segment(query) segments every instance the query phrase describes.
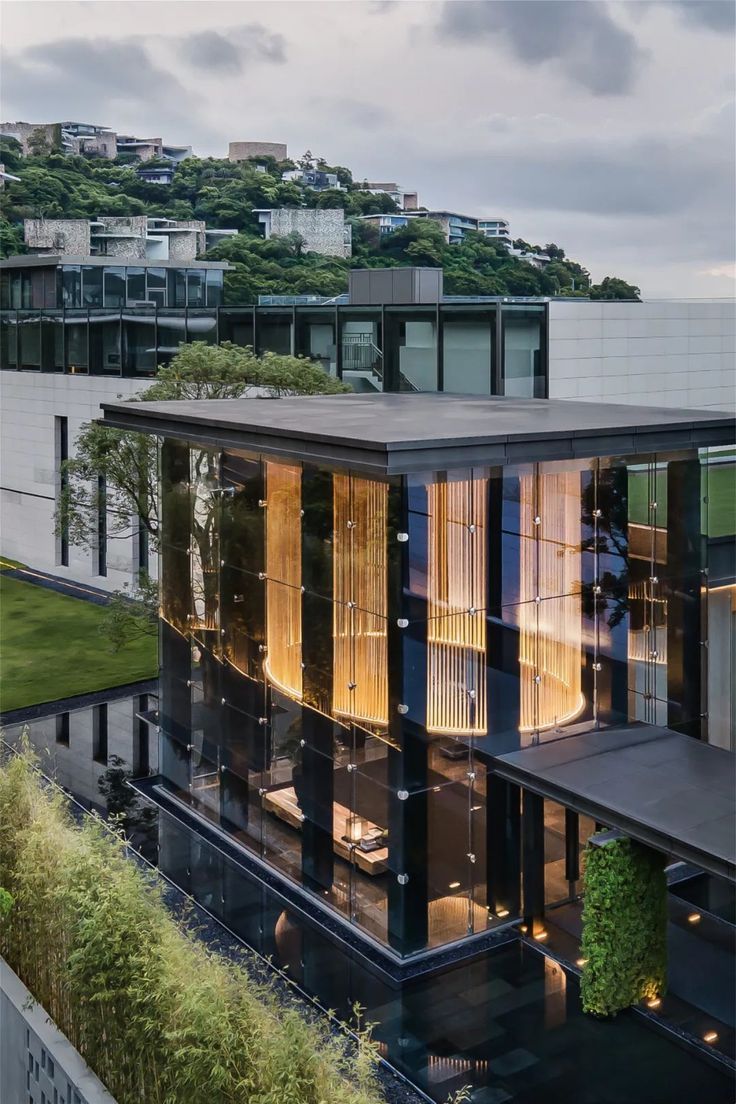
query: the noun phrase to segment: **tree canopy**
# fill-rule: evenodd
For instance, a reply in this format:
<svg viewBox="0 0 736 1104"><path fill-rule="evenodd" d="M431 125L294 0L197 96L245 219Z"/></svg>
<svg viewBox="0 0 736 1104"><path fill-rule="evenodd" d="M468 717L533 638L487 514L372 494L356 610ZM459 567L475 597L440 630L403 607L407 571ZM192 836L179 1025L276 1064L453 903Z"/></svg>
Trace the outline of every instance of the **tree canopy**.
<svg viewBox="0 0 736 1104"><path fill-rule="evenodd" d="M121 537L130 532L132 526L143 526L154 543L159 537L159 517L156 475L156 439L139 433L114 429L95 421L84 425L77 439L74 457L65 462L66 485L59 507L56 525L66 527L71 542L86 548L95 548L97 519L101 495L107 510L109 535ZM265 353L257 358L252 349L226 342L218 346L195 342L181 346L169 365L161 368L151 386L134 396L130 401L153 401L236 398L263 395L272 397L346 392L351 390L340 381L327 375L320 366L305 358Z"/></svg>
<svg viewBox="0 0 736 1104"><path fill-rule="evenodd" d="M149 183L139 178L128 154L112 160L51 152L36 143L32 156L23 157L18 142L4 137L0 141L0 159L20 180L6 186L0 228L2 256L23 252L22 220L29 217L91 218L103 215L147 215L177 219L204 219L209 227L237 229L237 236L217 243L207 254L208 259L229 261L233 270L226 274L225 301L229 304L252 303L262 294L313 294L331 297L346 291L350 267L443 266L446 291L453 295L572 295L599 298L637 298L639 290L619 277L609 277L600 285L592 285L586 267L566 257L564 249L553 243L541 247L516 238L514 245L530 253L547 251L553 262L542 269L510 253L501 242L471 232L459 244L448 245L437 223L419 218L384 236L359 216L397 212L396 202L386 193L375 195L362 189L346 166L331 166L308 150L297 164L335 173L342 188L319 191L281 176L296 163L268 158L256 163L192 157L178 164L171 185ZM305 252L299 243L288 238L263 241L253 209L272 207L342 208L353 227L353 256L349 260Z"/></svg>

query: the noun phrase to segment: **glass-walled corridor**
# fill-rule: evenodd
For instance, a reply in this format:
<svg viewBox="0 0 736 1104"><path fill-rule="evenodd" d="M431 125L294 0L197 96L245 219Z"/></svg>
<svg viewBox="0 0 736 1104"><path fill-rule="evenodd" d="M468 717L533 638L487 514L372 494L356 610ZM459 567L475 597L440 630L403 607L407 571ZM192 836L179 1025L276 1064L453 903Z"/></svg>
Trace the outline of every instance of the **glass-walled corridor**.
<svg viewBox="0 0 736 1104"><path fill-rule="evenodd" d="M65 266L58 302L52 295L42 310L34 303L0 310L0 364L10 370L137 376L154 375L158 367L168 363L182 344L200 340L210 344L228 342L253 348L257 354L301 355L320 365L327 374L341 379L357 392L435 392L522 397L547 396L547 309L545 304L443 303L427 306L357 306L221 307L222 271L91 268L99 283L99 296L80 292L80 274Z"/></svg>

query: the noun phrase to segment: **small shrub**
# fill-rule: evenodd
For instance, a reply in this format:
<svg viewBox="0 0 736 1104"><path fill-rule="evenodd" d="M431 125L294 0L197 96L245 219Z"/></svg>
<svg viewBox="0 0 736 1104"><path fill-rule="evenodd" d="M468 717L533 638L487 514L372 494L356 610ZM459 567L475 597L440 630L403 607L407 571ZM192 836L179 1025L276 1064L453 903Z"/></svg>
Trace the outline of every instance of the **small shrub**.
<svg viewBox="0 0 736 1104"><path fill-rule="evenodd" d="M667 919L665 874L662 855L630 839L616 839L599 846L588 844L585 855L585 892L583 918L582 956L586 960L582 975L581 994L584 1012L608 1017L644 999L662 995L666 984L666 927Z"/></svg>

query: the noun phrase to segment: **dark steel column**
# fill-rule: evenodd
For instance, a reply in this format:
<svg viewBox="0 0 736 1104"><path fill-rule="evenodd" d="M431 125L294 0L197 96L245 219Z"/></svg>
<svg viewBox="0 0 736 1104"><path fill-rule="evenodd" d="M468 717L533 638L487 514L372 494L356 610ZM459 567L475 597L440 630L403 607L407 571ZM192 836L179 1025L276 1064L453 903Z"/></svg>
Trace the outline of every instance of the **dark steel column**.
<svg viewBox="0 0 736 1104"><path fill-rule="evenodd" d="M509 534L504 545L504 489L518 500L518 476L505 474L501 468L492 469L488 484L488 523L487 527L488 555L487 652L487 690L489 749L496 755L519 749L520 698L519 628L515 620L517 598L515 594L519 552L518 539L512 548Z"/></svg>
<svg viewBox="0 0 736 1104"><path fill-rule="evenodd" d="M580 877L579 850L579 815L575 810L565 808L565 876L567 881L573 883L578 881Z"/></svg>
<svg viewBox="0 0 736 1104"><path fill-rule="evenodd" d="M299 795L304 820L302 827L302 872L304 884L318 890L328 889L333 885L334 871L333 820L334 786L334 723L329 716L332 693L333 652L332 595L332 540L333 498L332 475L328 472L305 464L302 477L302 653L303 675L302 736L303 743Z"/></svg>
<svg viewBox="0 0 736 1104"><path fill-rule="evenodd" d="M667 725L673 730L698 738L701 734L701 651L700 635L701 613L700 604L701 582L701 523L700 510L701 496L700 465L697 456L686 459L669 461L667 468L667 579L659 586L667 598Z"/></svg>
<svg viewBox="0 0 736 1104"><path fill-rule="evenodd" d="M491 394L500 395L504 394L504 351L503 318L502 304L499 302L496 307L494 339L492 359Z"/></svg>
<svg viewBox="0 0 736 1104"><path fill-rule="evenodd" d="M525 790L523 794L522 843L523 915L530 935L536 933L543 924L544 906L544 798Z"/></svg>
<svg viewBox="0 0 736 1104"><path fill-rule="evenodd" d="M427 740L423 725L406 711L410 675L407 671L407 606L405 595L408 589L408 541L398 538L408 534L408 514L404 481L389 488L389 521L387 529L388 593L388 626L389 738L394 746L388 747L389 796L388 827L389 869L388 876L388 940L401 955L420 950L426 946L428 935L428 864L431 859L428 853Z"/></svg>
<svg viewBox="0 0 736 1104"><path fill-rule="evenodd" d="M490 772L487 777L486 825L487 839L487 896L489 908L493 914L508 913L500 919L512 919L519 916L521 901L520 885L521 871L521 790L515 785Z"/></svg>

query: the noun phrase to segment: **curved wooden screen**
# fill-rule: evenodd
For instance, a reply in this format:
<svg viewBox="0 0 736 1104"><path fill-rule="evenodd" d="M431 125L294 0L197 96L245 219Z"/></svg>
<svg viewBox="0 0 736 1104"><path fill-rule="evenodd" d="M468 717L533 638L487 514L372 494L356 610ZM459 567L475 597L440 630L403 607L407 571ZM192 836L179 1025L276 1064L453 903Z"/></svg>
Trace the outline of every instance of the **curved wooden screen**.
<svg viewBox="0 0 736 1104"><path fill-rule="evenodd" d="M268 462L266 466L266 628L267 656L265 666L267 676L274 685L292 698L302 699L302 680L301 559L301 470L297 466Z"/></svg>
<svg viewBox="0 0 736 1104"><path fill-rule="evenodd" d="M333 663L333 710L336 715L371 725L386 726L388 722L387 618L387 530L388 486L382 483L349 475L335 474L333 478L334 542Z"/></svg>
<svg viewBox="0 0 736 1104"><path fill-rule="evenodd" d="M460 736L485 734L487 726L486 659L487 556L486 551L487 480L483 478L432 484L428 486L429 535L428 544L428 649L427 728L429 732Z"/></svg>
<svg viewBox="0 0 736 1104"><path fill-rule="evenodd" d="M521 733L545 730L569 722L582 710L584 703L581 687L582 649L580 522L580 476L574 472L524 474L520 480L521 511L520 602Z"/></svg>

